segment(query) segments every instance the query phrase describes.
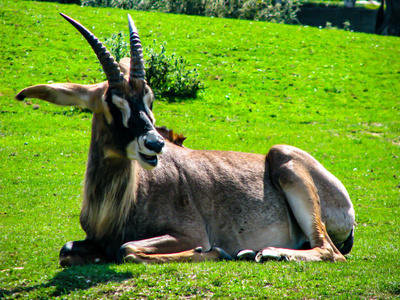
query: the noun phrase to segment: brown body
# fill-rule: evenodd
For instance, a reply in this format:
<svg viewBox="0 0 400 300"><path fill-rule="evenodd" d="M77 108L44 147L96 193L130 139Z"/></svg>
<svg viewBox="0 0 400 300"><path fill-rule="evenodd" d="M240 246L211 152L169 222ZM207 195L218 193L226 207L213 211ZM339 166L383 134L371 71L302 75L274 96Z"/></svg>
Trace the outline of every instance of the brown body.
<svg viewBox="0 0 400 300"><path fill-rule="evenodd" d="M183 138L174 136L172 132L162 128L156 131L151 110L152 93L143 78L131 70L134 59L123 60L106 83L89 86L70 84L39 85L25 89L17 95L17 99L37 98L61 105L83 105L93 110L92 136L85 179L84 196L81 215L81 226L87 234L87 240L67 243L62 249L60 255L60 265L65 266L90 262L127 261L139 262L196 261L237 258L242 259L254 259L260 262L267 260L344 261L344 255L350 251L353 241L354 209L344 186L320 164L306 152L290 146L280 145L272 147L267 155L214 151L197 151L182 147ZM113 78L121 70L123 78ZM116 92L113 85L119 87Z"/></svg>
<svg viewBox="0 0 400 300"><path fill-rule="evenodd" d="M94 174L113 174L112 169L117 164L120 170L125 170L125 174L118 173L115 178L107 178L108 185L114 189L123 190L127 181L131 183L130 189L136 191L126 203L122 200L85 197L82 215L86 216L91 211L103 212L106 208L96 209L101 202L105 203L109 200L120 205L114 207L114 211L107 209L110 223L118 220L119 229L113 229L107 222L97 228L96 221L100 220L99 213L91 215L93 223L84 216L81 220L83 229L88 233L88 238L101 244L109 242L113 238L117 238L109 256L118 253L118 249L123 243L157 237L171 238L177 242L173 250L156 249L155 253L166 252L179 252L199 247L207 250L214 246L220 247L233 257L241 250L250 249L257 252L268 247L299 249L313 237L308 238L298 223L303 222L304 226L316 231L314 239L318 241L325 234L320 220L312 215L318 215L321 205L322 217L333 243L340 245L348 238L353 227L354 213L349 197L343 185L314 159L305 152L293 147L282 145L273 147L267 156L255 154L214 151L196 151L167 142L164 152L161 156L158 167L150 171L140 168L136 162L124 159L102 159L102 155L90 153L91 171L87 173L94 182L102 182ZM284 186L301 190L305 187L317 191L315 199L304 199L294 196L293 205L303 215L297 220L285 195ZM310 181L303 186L297 183L296 174L303 170ZM318 251L311 256L303 250L305 260L316 260L323 259ZM91 183L86 186L86 190L100 188ZM342 259L337 252L334 256L327 259ZM128 178L121 183L120 177Z"/></svg>

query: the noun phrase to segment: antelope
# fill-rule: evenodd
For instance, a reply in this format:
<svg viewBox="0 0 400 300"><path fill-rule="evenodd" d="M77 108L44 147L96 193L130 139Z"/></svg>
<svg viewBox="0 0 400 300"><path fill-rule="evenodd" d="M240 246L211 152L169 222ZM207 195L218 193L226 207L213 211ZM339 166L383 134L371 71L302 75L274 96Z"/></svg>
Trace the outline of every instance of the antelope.
<svg viewBox="0 0 400 300"><path fill-rule="evenodd" d="M91 85L69 83L36 85L24 89L16 95L16 99L35 98L62 106L84 106L93 112L91 139L85 176L80 223L87 236L84 240L65 243L60 252L59 262L62 267L92 263L156 263L176 261L203 261L241 259L262 262L270 260L283 261L345 261L353 245L355 213L349 196L343 184L310 155L302 150L288 145L274 145L266 155L225 151L203 151L186 148L182 144L184 137L164 128L156 128L152 108L154 96L146 81L142 47L133 19L128 15L131 55L117 63L101 42L85 27L70 17L60 14L80 32L94 50L104 70L107 81Z"/></svg>

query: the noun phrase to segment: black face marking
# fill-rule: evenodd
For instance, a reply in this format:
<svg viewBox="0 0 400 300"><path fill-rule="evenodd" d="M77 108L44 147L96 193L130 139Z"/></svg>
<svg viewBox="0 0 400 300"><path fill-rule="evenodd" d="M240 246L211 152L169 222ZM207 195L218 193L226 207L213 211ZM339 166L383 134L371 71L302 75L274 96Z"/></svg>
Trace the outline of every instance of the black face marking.
<svg viewBox="0 0 400 300"><path fill-rule="evenodd" d="M145 111L139 111L139 114L140 118L143 122L144 127L145 131L149 131L155 128L150 118Z"/></svg>
<svg viewBox="0 0 400 300"><path fill-rule="evenodd" d="M106 100L108 106L113 120L109 126L114 140L115 146L118 150L124 152L128 144L144 135L151 130L155 130L151 117L147 113L145 105L143 102L143 94L131 97L131 98L124 97L112 92L108 92ZM130 109L130 115L127 123L128 127L125 126L124 121L123 114L118 106L113 101L113 94L127 101Z"/></svg>

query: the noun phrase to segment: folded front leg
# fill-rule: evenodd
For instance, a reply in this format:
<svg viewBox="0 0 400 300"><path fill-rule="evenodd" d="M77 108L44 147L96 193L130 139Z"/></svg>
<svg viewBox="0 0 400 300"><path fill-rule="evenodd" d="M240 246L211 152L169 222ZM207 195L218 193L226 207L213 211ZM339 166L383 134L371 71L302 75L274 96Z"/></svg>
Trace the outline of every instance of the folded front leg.
<svg viewBox="0 0 400 300"><path fill-rule="evenodd" d="M232 260L232 258L223 250L217 247L213 247L209 251L203 252L203 250L200 246L195 248L187 243L181 242L172 236L167 235L159 237L131 242L129 242L123 245L120 250L119 259L120 262L149 263L179 262L219 260L223 259L226 260Z"/></svg>

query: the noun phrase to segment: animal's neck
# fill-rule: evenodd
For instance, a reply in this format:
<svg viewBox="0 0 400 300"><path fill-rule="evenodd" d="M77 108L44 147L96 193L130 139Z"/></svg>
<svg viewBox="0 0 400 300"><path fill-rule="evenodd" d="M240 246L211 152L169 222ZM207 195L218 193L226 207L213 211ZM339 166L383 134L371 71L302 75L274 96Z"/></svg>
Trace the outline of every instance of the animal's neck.
<svg viewBox="0 0 400 300"><path fill-rule="evenodd" d="M111 156L108 148L106 147L109 136L108 132L99 128L94 128L101 125L94 118L93 123L92 141L91 141L87 166L81 216L81 225L86 232L89 238L99 240L110 236L123 238L123 234L122 230L132 210L136 196L136 188L138 177L137 168L139 167L137 163L117 156Z"/></svg>

